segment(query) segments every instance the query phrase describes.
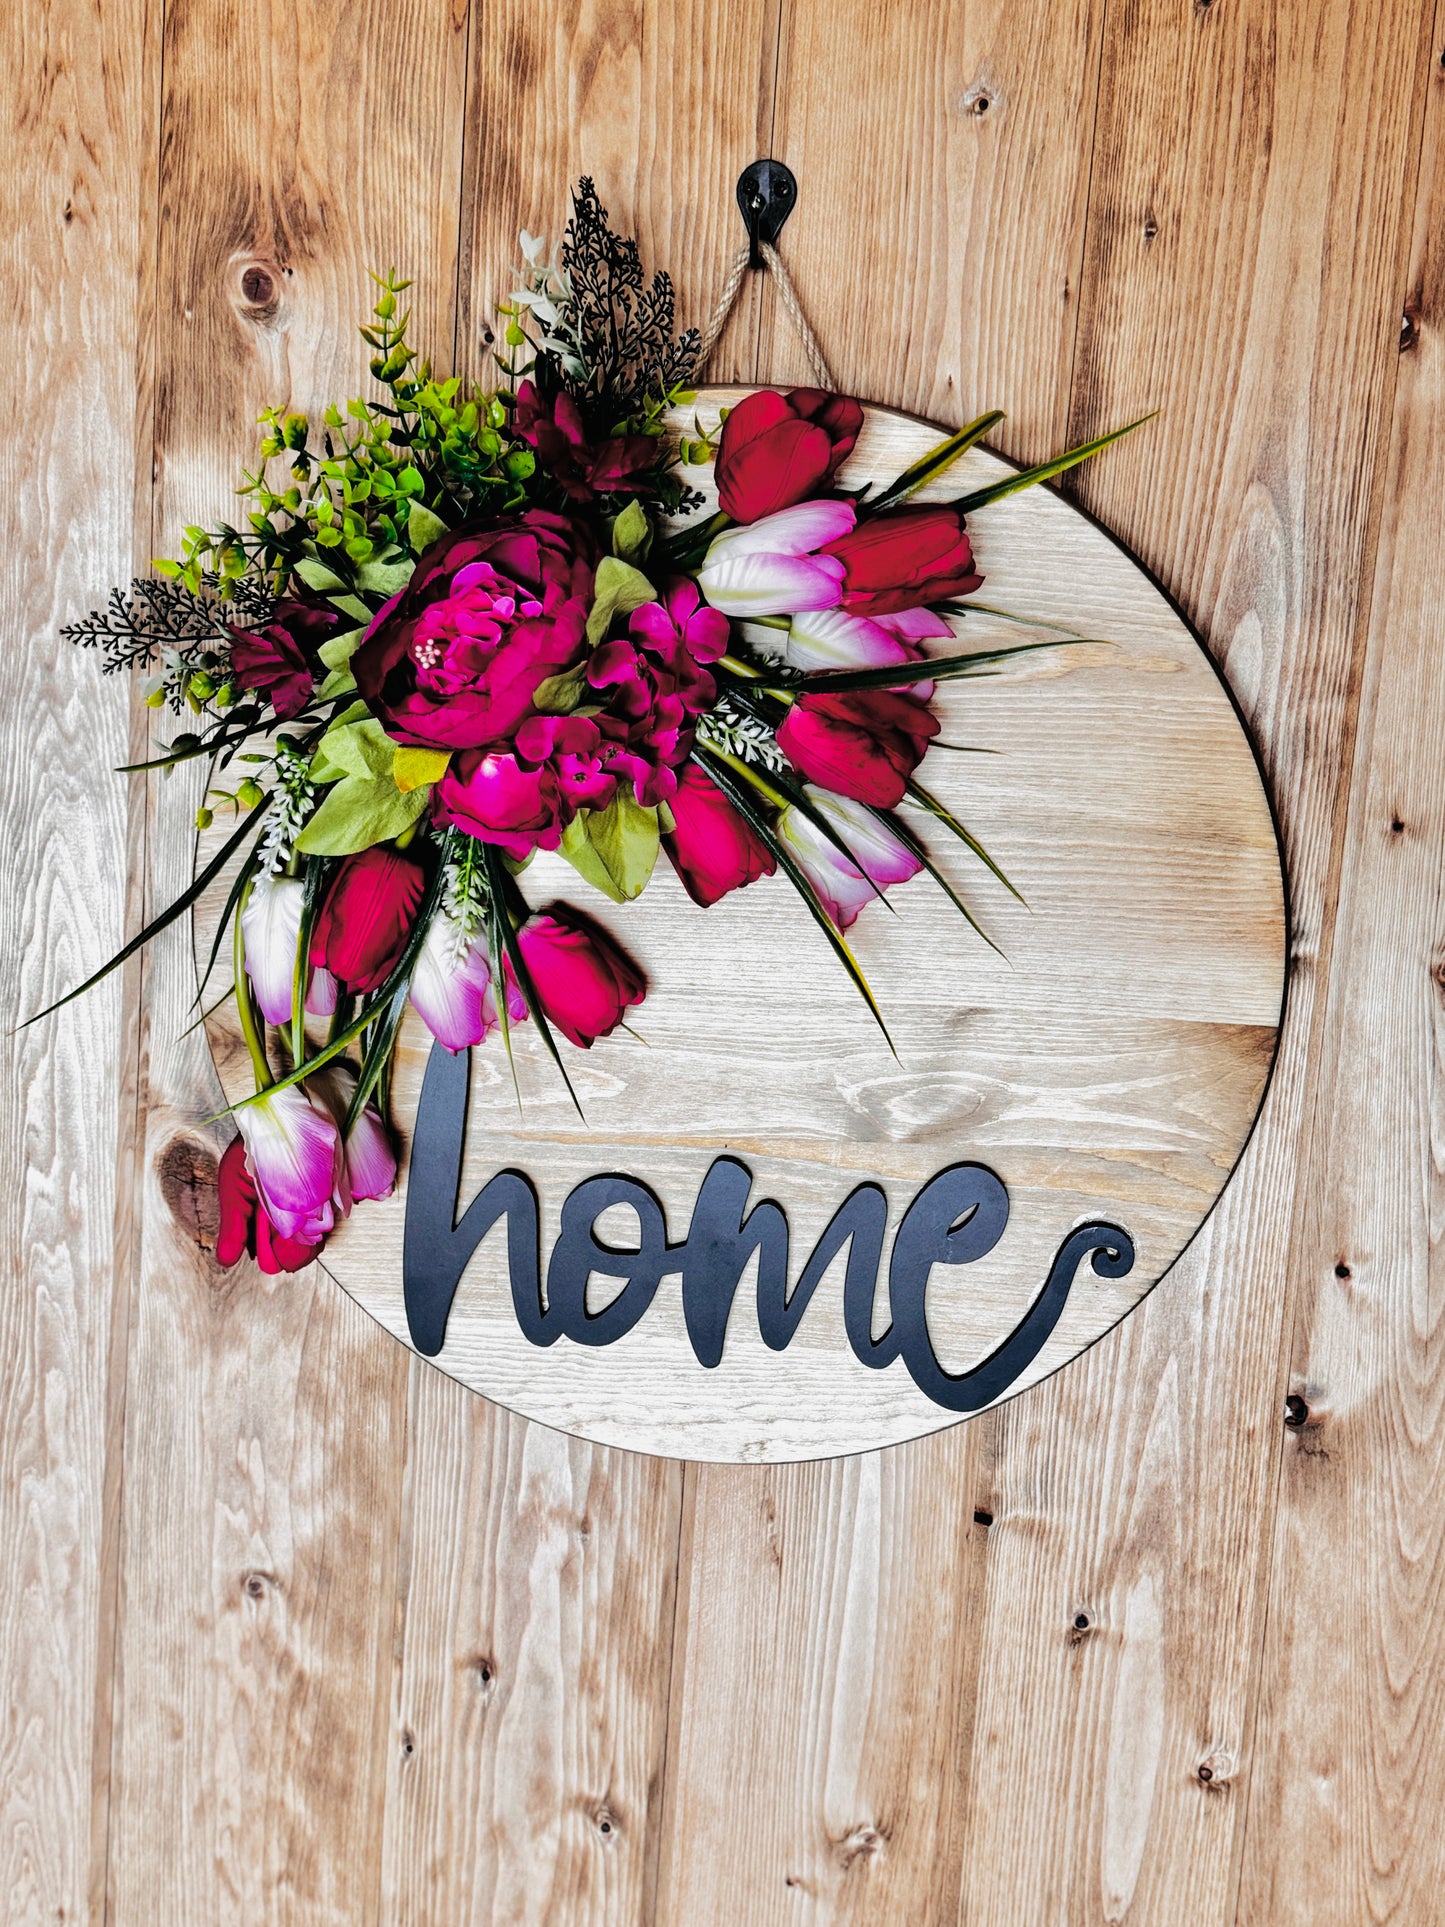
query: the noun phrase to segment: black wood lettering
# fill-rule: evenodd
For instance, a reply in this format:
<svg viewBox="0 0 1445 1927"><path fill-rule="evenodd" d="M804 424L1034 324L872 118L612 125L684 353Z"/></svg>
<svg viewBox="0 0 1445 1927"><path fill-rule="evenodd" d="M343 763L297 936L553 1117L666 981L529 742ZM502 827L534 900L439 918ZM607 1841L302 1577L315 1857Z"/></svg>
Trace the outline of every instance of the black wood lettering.
<svg viewBox="0 0 1445 1927"><path fill-rule="evenodd" d="M585 1346L605 1346L625 1336L651 1307L663 1272L677 1267L670 1262L663 1208L653 1193L638 1181L619 1175L601 1175L586 1180L573 1188L564 1205L560 1230L547 1272L548 1320L556 1319L569 1337ZM595 1221L609 1207L620 1204L631 1208L638 1217L639 1245L622 1249L604 1243L596 1236ZM626 1280L621 1291L598 1313L589 1312L586 1303L586 1284L592 1271Z"/></svg>
<svg viewBox="0 0 1445 1927"><path fill-rule="evenodd" d="M506 1214L509 1272L515 1313L525 1337L536 1346L548 1346L561 1334L562 1325L548 1314L541 1295L539 1213L536 1191L523 1173L511 1169L497 1173L477 1195L458 1224L455 1217L461 1170L470 1074L470 1051L453 1055L436 1044L429 1055L411 1148L403 1247L403 1295L409 1331L417 1351L433 1357L442 1349L449 1313L461 1276L475 1249L500 1216Z"/></svg>
<svg viewBox="0 0 1445 1927"><path fill-rule="evenodd" d="M710 1167L699 1190L685 1243L677 1249L686 1326L696 1358L707 1369L720 1364L729 1315L740 1277L754 1250L759 1251L758 1312L761 1335L774 1350L786 1345L803 1307L799 1306L791 1324L787 1290L789 1234L785 1213L773 1200L764 1200L744 1216L753 1176L746 1166L731 1157L718 1157Z"/></svg>
<svg viewBox="0 0 1445 1927"><path fill-rule="evenodd" d="M1061 1244L1042 1291L1010 1335L979 1364L957 1375L946 1372L939 1363L927 1328L926 1299L932 1265L973 1263L994 1248L1008 1218L1007 1193L995 1174L980 1166L964 1164L941 1173L919 1193L898 1231L890 1266L889 1288L894 1322L906 1368L922 1392L942 1408L959 1413L977 1411L1000 1396L1038 1355L1061 1315L1079 1263L1091 1251L1095 1273L1112 1278L1125 1276L1135 1262L1132 1242L1121 1228L1099 1222L1075 1229Z"/></svg>

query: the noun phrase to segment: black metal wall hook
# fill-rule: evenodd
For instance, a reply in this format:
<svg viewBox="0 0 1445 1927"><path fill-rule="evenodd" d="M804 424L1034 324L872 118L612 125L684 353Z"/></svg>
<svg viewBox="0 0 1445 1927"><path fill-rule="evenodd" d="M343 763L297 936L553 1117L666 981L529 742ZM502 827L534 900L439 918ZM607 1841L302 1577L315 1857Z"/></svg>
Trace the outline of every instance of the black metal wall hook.
<svg viewBox="0 0 1445 1927"><path fill-rule="evenodd" d="M765 264L759 248L762 243L776 245L781 230L796 204L798 191L796 177L784 163L771 159L755 161L744 170L737 183L737 199L748 234L750 249L750 268L761 269Z"/></svg>

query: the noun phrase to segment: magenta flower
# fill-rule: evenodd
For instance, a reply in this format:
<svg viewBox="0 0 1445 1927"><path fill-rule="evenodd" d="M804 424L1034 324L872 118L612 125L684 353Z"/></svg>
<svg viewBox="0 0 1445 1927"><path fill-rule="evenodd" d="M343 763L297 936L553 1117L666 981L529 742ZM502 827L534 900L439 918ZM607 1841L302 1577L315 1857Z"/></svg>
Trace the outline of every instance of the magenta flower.
<svg viewBox="0 0 1445 1927"><path fill-rule="evenodd" d="M864 906L876 898L877 891L907 881L924 867L920 859L864 804L806 784L805 794L859 861L853 864L801 810L791 804L779 814L776 831L808 878L830 917L841 930L852 924Z"/></svg>
<svg viewBox="0 0 1445 1927"><path fill-rule="evenodd" d="M813 500L770 514L749 525L725 530L711 543L698 578L704 596L715 609L742 618L833 608L842 600L845 567L836 557L816 552L850 533L857 519L853 503L839 500Z"/></svg>
<svg viewBox="0 0 1445 1927"><path fill-rule="evenodd" d="M619 1025L627 1008L642 1001L647 983L643 973L602 927L565 903L554 903L528 919L518 932L518 944L537 991L544 1016L575 1044L584 1049Z"/></svg>
<svg viewBox="0 0 1445 1927"><path fill-rule="evenodd" d="M472 751L454 757L434 792L433 813L438 822L455 826L482 841L498 844L511 857L521 859L536 848L557 849L565 817L555 771L546 763L529 769L514 753Z"/></svg>
<svg viewBox="0 0 1445 1927"><path fill-rule="evenodd" d="M395 1187L397 1164L394 1146L375 1102L368 1099L344 1140L345 1183L334 1202L344 1217L353 1204L388 1197ZM315 1073L310 1082L340 1131L357 1087L357 1076L349 1064L334 1062Z"/></svg>
<svg viewBox="0 0 1445 1927"><path fill-rule="evenodd" d="M479 932L469 940L463 939L457 922L440 912L429 926L411 978L409 998L434 1038L453 1054L482 1042L499 1025L495 982L488 945ZM508 979L508 1017L514 1023L526 1019L526 1003Z"/></svg>
<svg viewBox="0 0 1445 1927"><path fill-rule="evenodd" d="M269 1090L235 1112L235 1119L246 1146L248 1167L260 1202L277 1234L286 1239L315 1245L333 1229L338 1215L344 1216L350 1205L345 1159L336 1122L324 1104L316 1102L300 1084Z"/></svg>
<svg viewBox="0 0 1445 1927"><path fill-rule="evenodd" d="M244 1140L239 1136L233 1139L219 1162L217 1178L219 1225L215 1254L218 1263L228 1268L248 1253L268 1275L295 1272L310 1264L319 1254L321 1244L289 1239L277 1232L258 1199L255 1183L248 1168Z"/></svg>

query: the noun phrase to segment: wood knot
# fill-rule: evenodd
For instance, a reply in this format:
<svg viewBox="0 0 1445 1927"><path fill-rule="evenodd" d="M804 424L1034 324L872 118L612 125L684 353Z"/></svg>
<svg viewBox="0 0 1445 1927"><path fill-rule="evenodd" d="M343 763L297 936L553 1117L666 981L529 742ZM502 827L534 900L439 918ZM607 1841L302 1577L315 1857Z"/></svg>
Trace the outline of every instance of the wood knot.
<svg viewBox="0 0 1445 1927"><path fill-rule="evenodd" d="M284 276L289 272L268 261L257 258L244 258L235 262L234 303L242 317L255 323L269 323L274 320L281 306Z"/></svg>
<svg viewBox="0 0 1445 1927"><path fill-rule="evenodd" d="M1068 1643L1072 1646L1079 1646L1096 1628L1095 1619L1087 1609L1081 1608L1073 1615L1068 1633Z"/></svg>
<svg viewBox="0 0 1445 1927"><path fill-rule="evenodd" d="M885 1843L885 1835L877 1825L870 1821L861 1821L849 1830L836 1844L837 1860L845 1870L859 1860L866 1860L882 1855Z"/></svg>
<svg viewBox="0 0 1445 1927"><path fill-rule="evenodd" d="M973 1516L974 1523L986 1530L990 1528L994 1521L994 1515L988 1508L980 1507L975 1509Z"/></svg>
<svg viewBox="0 0 1445 1927"><path fill-rule="evenodd" d="M157 1160L157 1173L162 1194L173 1217L200 1249L210 1253L215 1247L219 1226L219 1204L217 1188L217 1161L213 1149L201 1140L179 1135L164 1146Z"/></svg>
<svg viewBox="0 0 1445 1927"><path fill-rule="evenodd" d="M1201 1785L1214 1792L1226 1791L1232 1777L1233 1763L1228 1754L1220 1751L1211 1751L1196 1767L1196 1776Z"/></svg>
<svg viewBox="0 0 1445 1927"><path fill-rule="evenodd" d="M1412 292L1406 299L1403 306L1398 344L1398 350L1401 355L1411 352L1418 346L1420 325L1422 316L1422 302L1419 292Z"/></svg>
<svg viewBox="0 0 1445 1927"><path fill-rule="evenodd" d="M966 90L960 98L959 109L961 113L979 119L986 117L994 108L999 98L997 90L980 81Z"/></svg>
<svg viewBox="0 0 1445 1927"><path fill-rule="evenodd" d="M620 1824L617 1815L604 1800L595 1808L592 1816L593 1824L600 1837L610 1841L620 1830Z"/></svg>
<svg viewBox="0 0 1445 1927"><path fill-rule="evenodd" d="M1287 1427L1297 1430L1305 1426L1310 1416L1308 1404L1300 1394L1290 1394L1285 1401L1284 1423Z"/></svg>
<svg viewBox="0 0 1445 1927"><path fill-rule="evenodd" d="M489 1654L475 1654L465 1662L465 1666L479 1692L485 1695L491 1693L495 1688L497 1675L495 1662Z"/></svg>
<svg viewBox="0 0 1445 1927"><path fill-rule="evenodd" d="M274 1574L253 1569L242 1575L242 1590L246 1597L252 1600L260 1600L265 1598L270 1590L277 1586L278 1582Z"/></svg>

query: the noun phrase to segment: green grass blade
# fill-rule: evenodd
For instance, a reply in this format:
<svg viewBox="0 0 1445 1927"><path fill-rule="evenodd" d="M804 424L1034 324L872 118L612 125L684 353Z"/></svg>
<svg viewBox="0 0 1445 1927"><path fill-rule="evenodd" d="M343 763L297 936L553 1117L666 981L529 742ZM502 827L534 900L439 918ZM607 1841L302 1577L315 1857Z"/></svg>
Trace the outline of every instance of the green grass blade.
<svg viewBox="0 0 1445 1927"><path fill-rule="evenodd" d="M867 872L860 860L808 795L804 787L785 772L770 769L765 772L726 751L708 745L708 752L726 764L739 779L747 781L765 798L776 806L797 808L869 883L878 899L895 915L897 911Z"/></svg>
<svg viewBox="0 0 1445 1927"><path fill-rule="evenodd" d="M863 520L881 511L897 506L932 479L941 474L1005 418L1002 410L992 410L979 417L937 445L898 477L876 497L858 505L858 520Z"/></svg>
<svg viewBox="0 0 1445 1927"><path fill-rule="evenodd" d="M870 806L875 817L923 864L926 871L947 895L976 934L1001 957L1008 961L1006 954L985 932L954 887L936 864L926 847L908 825L888 812Z"/></svg>
<svg viewBox="0 0 1445 1927"><path fill-rule="evenodd" d="M1120 428L1063 453L1047 462L1011 475L989 486L957 499L953 505L966 515L1039 483L1049 480L1075 467L1153 418L1159 412L1155 410Z"/></svg>
<svg viewBox="0 0 1445 1927"><path fill-rule="evenodd" d="M983 847L936 797L915 780L910 780L907 786L907 795L940 821L973 852L1019 902L1027 907L1025 899Z"/></svg>
<svg viewBox="0 0 1445 1927"><path fill-rule="evenodd" d="M586 1118L569 1077L542 1007L541 999L522 952L516 927L507 904L506 894L509 880L501 850L494 844L482 843L483 862L492 899L500 908L500 933L520 991L537 1026L546 1049L557 1067L580 1119L585 1124ZM505 974L499 971L498 989L501 999L506 995Z"/></svg>
<svg viewBox="0 0 1445 1927"><path fill-rule="evenodd" d="M862 689L883 689L907 687L920 682L957 679L981 673L979 667L1033 651L1074 646L1068 639L1049 639L1042 641L962 654L853 670L824 671L809 674L793 693L800 695L834 693ZM1098 640L1091 638L1077 638L1079 643Z"/></svg>
<svg viewBox="0 0 1445 1927"><path fill-rule="evenodd" d="M757 804L754 794L735 779L731 771L705 748L695 748L692 757L754 829L797 890L874 1017L895 1060L898 1054L874 995L847 942L831 920L808 879Z"/></svg>
<svg viewBox="0 0 1445 1927"><path fill-rule="evenodd" d="M171 905L148 924L104 965L82 983L51 1004L14 1027L17 1031L46 1017L91 989L180 916L203 894L271 802L269 796L262 799L233 833L210 863L194 877L191 884Z"/></svg>

